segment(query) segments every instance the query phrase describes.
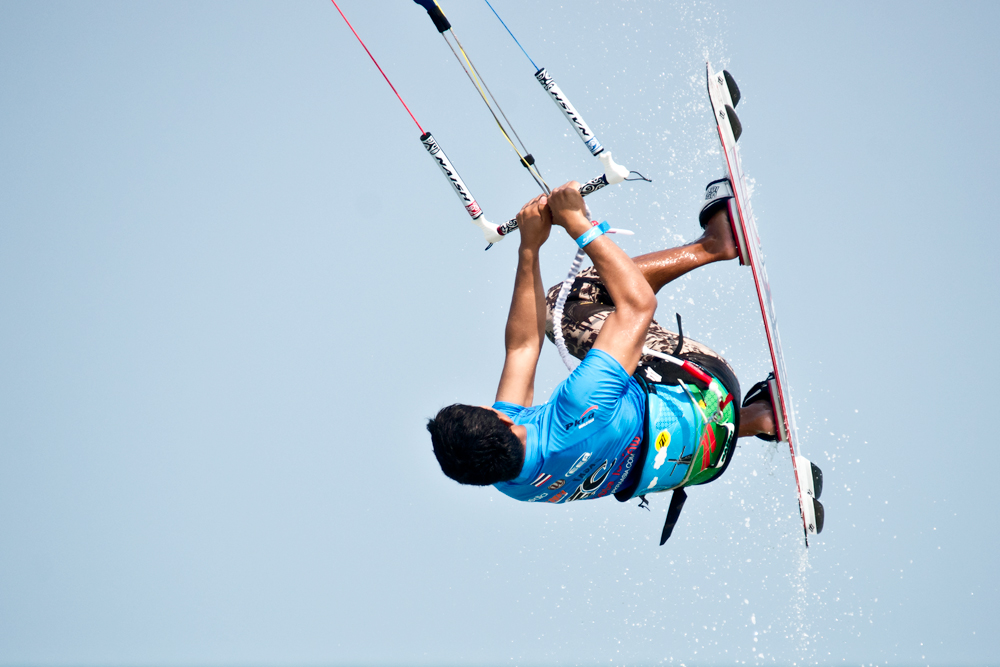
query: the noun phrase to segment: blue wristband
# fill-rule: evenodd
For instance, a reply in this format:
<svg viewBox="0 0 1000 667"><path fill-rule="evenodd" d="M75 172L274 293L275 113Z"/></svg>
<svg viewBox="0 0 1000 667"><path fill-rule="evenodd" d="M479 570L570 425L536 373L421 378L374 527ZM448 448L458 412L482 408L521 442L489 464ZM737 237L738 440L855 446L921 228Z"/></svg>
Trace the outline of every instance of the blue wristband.
<svg viewBox="0 0 1000 667"><path fill-rule="evenodd" d="M607 221L603 221L599 225L595 226L577 238L576 242L581 249L582 249L598 237L606 233L611 228Z"/></svg>

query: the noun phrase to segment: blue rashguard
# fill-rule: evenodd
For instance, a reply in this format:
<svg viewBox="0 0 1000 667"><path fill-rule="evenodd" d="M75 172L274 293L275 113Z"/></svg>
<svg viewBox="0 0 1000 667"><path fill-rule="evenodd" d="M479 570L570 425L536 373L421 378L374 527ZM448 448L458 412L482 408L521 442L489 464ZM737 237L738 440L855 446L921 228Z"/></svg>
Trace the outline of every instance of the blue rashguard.
<svg viewBox="0 0 1000 667"><path fill-rule="evenodd" d="M526 426L527 438L524 465L519 476L513 480L494 484L498 490L515 499L530 502L542 501L559 503L605 496L622 488L638 453L642 438L646 397L640 386L613 357L603 351L592 349L573 373L557 387L546 404L529 407L498 401L492 407L511 417L515 424Z"/></svg>

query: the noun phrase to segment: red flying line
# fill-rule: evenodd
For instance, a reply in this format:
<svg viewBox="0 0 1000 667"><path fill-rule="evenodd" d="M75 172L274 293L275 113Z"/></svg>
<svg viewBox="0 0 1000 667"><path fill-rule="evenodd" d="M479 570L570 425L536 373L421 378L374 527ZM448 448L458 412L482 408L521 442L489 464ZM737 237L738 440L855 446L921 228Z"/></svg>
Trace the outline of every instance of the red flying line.
<svg viewBox="0 0 1000 667"><path fill-rule="evenodd" d="M422 135L426 134L413 114L371 53L340 8L335 0L331 1L371 59L406 110L414 121Z"/></svg>

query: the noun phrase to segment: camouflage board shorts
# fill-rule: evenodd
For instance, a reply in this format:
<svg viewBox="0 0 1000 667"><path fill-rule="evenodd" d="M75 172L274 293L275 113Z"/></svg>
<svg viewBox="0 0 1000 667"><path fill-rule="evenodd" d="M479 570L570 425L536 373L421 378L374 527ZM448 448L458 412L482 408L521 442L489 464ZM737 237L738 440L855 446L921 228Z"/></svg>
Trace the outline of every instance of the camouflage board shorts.
<svg viewBox="0 0 1000 667"><path fill-rule="evenodd" d="M614 309L614 304L609 292L600 279L594 267L589 267L581 272L574 282L563 311L562 328L567 349L572 356L583 359L596 340L605 320ZM685 336L681 350L676 350L681 336L664 328L654 320L647 331L645 347L693 362L712 374L721 382L738 402L741 398L739 383L733 370L723 357L708 347ZM553 341L553 320L552 315L561 282L548 290L546 297L546 335ZM654 368L660 375L671 376L677 374L676 367L650 356L643 356L640 363Z"/></svg>

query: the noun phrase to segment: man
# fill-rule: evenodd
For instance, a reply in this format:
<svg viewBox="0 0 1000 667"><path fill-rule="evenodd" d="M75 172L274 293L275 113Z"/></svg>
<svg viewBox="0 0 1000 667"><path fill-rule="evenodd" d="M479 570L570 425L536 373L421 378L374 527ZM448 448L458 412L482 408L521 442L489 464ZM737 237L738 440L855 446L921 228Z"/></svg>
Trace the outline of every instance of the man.
<svg viewBox="0 0 1000 667"><path fill-rule="evenodd" d="M505 494L521 501L566 502L615 494L621 501L645 493L709 481L726 469L737 437L756 435L773 441L775 429L773 410L763 382L754 387L739 410L739 383L727 362L709 348L660 327L654 320L657 293L664 285L698 267L738 256L725 203L733 194L726 179L709 184L700 220L705 233L691 244L630 258L588 218L578 183L571 182L527 203L517 216L520 232L519 259L505 337L506 357L493 407L449 405L428 422L435 454L445 474L463 484L492 485ZM559 285L544 293L537 256L553 225L561 227L584 248L594 265L576 278L560 322L569 352L583 361L544 404L532 407L535 372L546 330L551 336L553 307ZM644 347L686 362L685 369L652 355L642 355Z"/></svg>

